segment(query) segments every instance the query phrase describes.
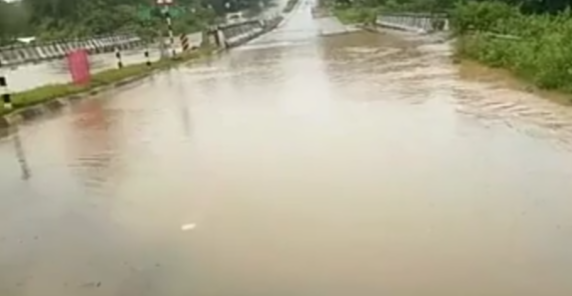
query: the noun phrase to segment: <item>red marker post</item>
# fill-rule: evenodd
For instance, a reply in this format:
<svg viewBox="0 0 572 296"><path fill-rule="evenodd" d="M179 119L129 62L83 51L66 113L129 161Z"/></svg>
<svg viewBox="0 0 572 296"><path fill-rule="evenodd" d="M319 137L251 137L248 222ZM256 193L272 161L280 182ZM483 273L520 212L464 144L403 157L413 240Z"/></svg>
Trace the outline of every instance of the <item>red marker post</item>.
<svg viewBox="0 0 572 296"><path fill-rule="evenodd" d="M80 49L69 52L67 56L69 70L72 77L73 83L76 85L84 85L90 82L91 75L90 74L90 67L87 50L83 49Z"/></svg>

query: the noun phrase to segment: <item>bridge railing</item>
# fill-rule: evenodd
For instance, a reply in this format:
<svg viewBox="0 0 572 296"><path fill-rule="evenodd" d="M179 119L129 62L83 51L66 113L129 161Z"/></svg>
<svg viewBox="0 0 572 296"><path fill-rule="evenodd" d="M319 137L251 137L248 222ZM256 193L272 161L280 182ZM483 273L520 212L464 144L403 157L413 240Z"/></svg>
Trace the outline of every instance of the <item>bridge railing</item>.
<svg viewBox="0 0 572 296"><path fill-rule="evenodd" d="M385 13L377 16L376 24L382 27L419 33L426 33L438 31L449 31L449 20L447 14L439 13Z"/></svg>
<svg viewBox="0 0 572 296"><path fill-rule="evenodd" d="M62 58L71 50L81 48L88 50L90 54L106 52L112 52L115 48L126 49L137 47L142 44L141 38L134 34L120 34L122 35L104 36L100 36L86 39L66 40L39 43L15 45L0 47L0 66L16 66L21 64L39 62L49 60Z"/></svg>
<svg viewBox="0 0 572 296"><path fill-rule="evenodd" d="M205 38L211 43L215 43L219 46L226 48L234 47L249 41L275 28L283 20L283 16L279 14L270 17L257 19L253 19L238 23L220 25L211 27L206 34L209 35Z"/></svg>
<svg viewBox="0 0 572 296"><path fill-rule="evenodd" d="M444 13L431 13L405 12L403 13L384 13L378 16L376 22L378 26L399 30L409 31L419 33L428 33L442 31L450 31L449 19L449 15ZM519 36L510 35L493 32L484 32L470 31L466 34L481 34L488 37L498 39L514 41L522 40L523 39Z"/></svg>

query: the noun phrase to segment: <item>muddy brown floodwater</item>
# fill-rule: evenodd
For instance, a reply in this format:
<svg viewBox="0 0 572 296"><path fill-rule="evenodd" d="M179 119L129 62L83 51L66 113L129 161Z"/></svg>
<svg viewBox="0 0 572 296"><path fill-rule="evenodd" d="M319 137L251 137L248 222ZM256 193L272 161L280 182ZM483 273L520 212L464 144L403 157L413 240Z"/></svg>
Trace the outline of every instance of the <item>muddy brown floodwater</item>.
<svg viewBox="0 0 572 296"><path fill-rule="evenodd" d="M482 81L450 62L448 45L425 37L370 33L334 34L344 27L330 20L311 19L310 6L303 3L280 29L227 54L157 75L127 89L92 100L79 102L64 113L24 124L0 141L0 296L156 295L172 296L294 296L390 295L395 296L572 296L572 109L505 86L502 81Z"/></svg>

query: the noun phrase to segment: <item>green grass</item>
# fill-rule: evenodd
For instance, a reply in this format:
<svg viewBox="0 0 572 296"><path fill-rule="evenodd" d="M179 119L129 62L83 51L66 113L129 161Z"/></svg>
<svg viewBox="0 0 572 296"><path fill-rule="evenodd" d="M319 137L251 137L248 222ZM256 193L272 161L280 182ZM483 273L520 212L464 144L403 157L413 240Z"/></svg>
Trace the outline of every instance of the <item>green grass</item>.
<svg viewBox="0 0 572 296"><path fill-rule="evenodd" d="M369 23L374 22L376 18L378 13L378 9L369 7L362 7L352 6L350 7L336 7L332 9L334 16L344 24L354 24Z"/></svg>
<svg viewBox="0 0 572 296"><path fill-rule="evenodd" d="M212 48L205 48L197 51L181 55L174 59L164 59L154 63L149 68L145 63L132 65L127 66L121 69L112 69L97 73L92 76L89 84L82 86L77 86L71 83L63 84L54 84L42 86L37 88L12 94L13 110L4 110L2 104L0 104L0 116L13 111L59 98L65 97L86 92L100 86L110 85L126 79L141 76L148 75L156 70L166 69L187 61L211 54L213 52Z"/></svg>

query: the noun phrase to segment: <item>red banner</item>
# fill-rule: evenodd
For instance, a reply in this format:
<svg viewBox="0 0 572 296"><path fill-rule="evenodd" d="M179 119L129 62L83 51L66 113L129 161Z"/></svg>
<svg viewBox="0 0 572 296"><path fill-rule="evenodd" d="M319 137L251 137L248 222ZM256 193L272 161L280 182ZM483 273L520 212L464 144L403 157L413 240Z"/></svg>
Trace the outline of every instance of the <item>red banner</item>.
<svg viewBox="0 0 572 296"><path fill-rule="evenodd" d="M74 84L79 85L83 85L89 83L91 77L90 72L90 66L88 56L88 52L84 49L80 49L73 51L69 52L67 56L69 70L71 74L72 78Z"/></svg>

